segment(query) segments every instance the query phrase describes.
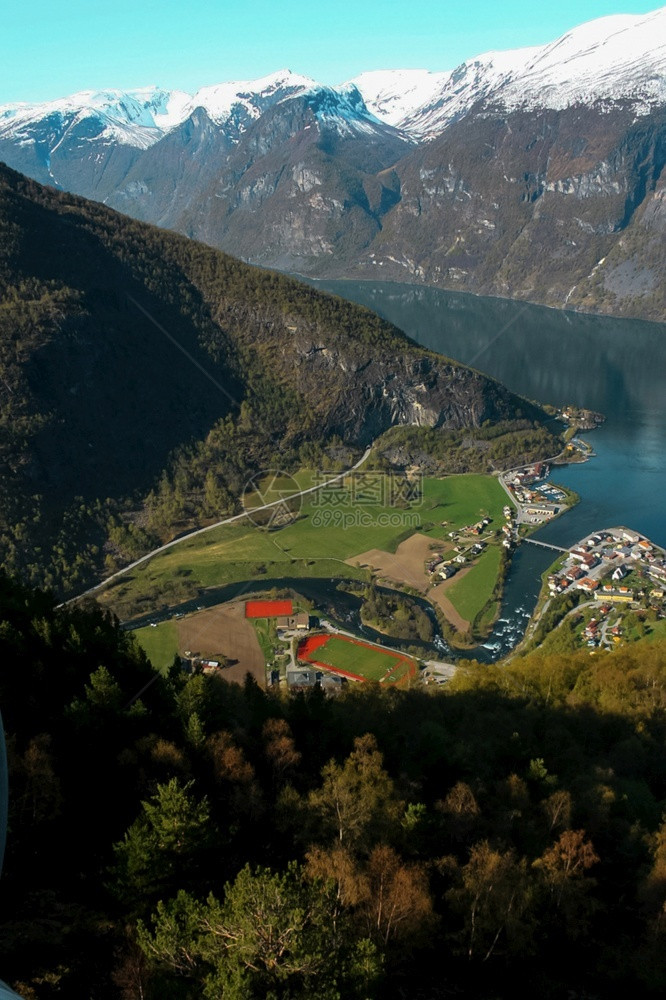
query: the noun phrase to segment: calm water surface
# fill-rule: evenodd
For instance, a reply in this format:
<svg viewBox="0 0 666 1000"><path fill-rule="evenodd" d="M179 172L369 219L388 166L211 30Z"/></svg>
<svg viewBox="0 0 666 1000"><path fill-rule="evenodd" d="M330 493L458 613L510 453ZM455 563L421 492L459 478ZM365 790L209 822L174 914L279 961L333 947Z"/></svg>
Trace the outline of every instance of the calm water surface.
<svg viewBox="0 0 666 1000"><path fill-rule="evenodd" d="M402 329L419 344L470 365L500 380L515 392L537 401L560 405L572 403L602 412L607 417L604 426L584 435L594 447L597 457L586 464L557 469L553 479L577 491L582 502L572 511L539 531L538 537L566 547L595 529L622 524L633 528L666 547L666 394L664 387L666 368L666 324L588 316L504 300L394 283L335 281L316 283L318 287L369 307ZM518 550L506 585L503 617L490 641L489 659L501 655L512 647L536 601L540 575L551 560L546 552L524 545Z"/></svg>

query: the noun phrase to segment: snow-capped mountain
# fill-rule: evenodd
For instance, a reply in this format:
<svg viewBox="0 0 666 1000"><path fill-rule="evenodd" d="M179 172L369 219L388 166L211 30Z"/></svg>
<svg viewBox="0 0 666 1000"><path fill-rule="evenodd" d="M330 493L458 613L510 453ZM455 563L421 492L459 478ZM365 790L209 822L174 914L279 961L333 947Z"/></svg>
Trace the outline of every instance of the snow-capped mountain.
<svg viewBox="0 0 666 1000"><path fill-rule="evenodd" d="M451 123L465 116L477 102L491 95L503 83L511 79L521 62L525 62L538 50L530 48L505 52L490 52L462 64L454 70L443 73L430 73L413 88L403 86L412 71L398 71L376 74L376 80L369 81L372 88L384 76L382 88L376 95L371 91L366 93L368 74L364 74L355 80L368 105L376 115L419 139L429 138L440 133ZM419 100L427 92L425 99Z"/></svg>
<svg viewBox="0 0 666 1000"><path fill-rule="evenodd" d="M222 127L244 131L251 122L257 120L268 108L281 101L297 95L317 86L316 81L304 76L293 73L289 70L282 70L278 72L256 80L234 81L201 88L188 101L183 110L181 121L188 117L196 108L203 108L213 122Z"/></svg>
<svg viewBox="0 0 666 1000"><path fill-rule="evenodd" d="M502 110L546 108L558 110L578 104L629 102L639 114L666 102L666 11L665 7L645 15L617 15L598 19L575 28L548 45L485 53L465 62L452 71L436 73L420 70L393 70L364 73L354 79L369 109L380 118L418 138L428 138L441 133L448 125L466 115L478 102Z"/></svg>
<svg viewBox="0 0 666 1000"><path fill-rule="evenodd" d="M403 70L371 71L362 73L349 82L358 88L368 109L381 119L398 128L405 128L411 117L416 110L439 98L451 76L451 71L436 72L420 69L407 69Z"/></svg>
<svg viewBox="0 0 666 1000"><path fill-rule="evenodd" d="M666 7L644 15L606 17L575 28L548 45L482 54L446 71L406 70L371 71L335 88L285 70L260 79L207 86L192 94L151 87L130 91L86 92L42 105L0 106L0 160L36 179L100 201L140 219L171 228L257 263L312 274L415 281L542 302L666 318L666 264L662 250L666 225Z"/></svg>
<svg viewBox="0 0 666 1000"><path fill-rule="evenodd" d="M203 108L216 124L238 129L259 117L266 109L279 101L317 86L314 81L286 70L254 81L237 81L202 88L193 95L180 91L150 87L124 92L116 90L79 92L68 97L45 103L0 105L0 139L10 138L27 143L34 140L34 131L41 123L50 122L54 138L62 139L69 128L85 120L94 121L99 125L95 137L107 139L139 148L147 148L191 115L196 108Z"/></svg>
<svg viewBox="0 0 666 1000"><path fill-rule="evenodd" d="M347 137L373 134L391 127L368 111L357 88L350 83L333 89L285 69L254 81L235 81L202 88L194 94L151 87L129 91L86 91L46 103L32 105L20 103L0 106L0 159L40 181L103 200L108 197L141 154L191 120L195 133L203 115L211 130L219 135L218 153L240 142L246 131L274 106L306 95L319 120Z"/></svg>
<svg viewBox="0 0 666 1000"><path fill-rule="evenodd" d="M151 87L128 91L85 91L54 101L32 105L20 103L0 106L0 159L39 181L102 200L108 197L128 173L140 155L202 110L226 142L237 143L251 124L276 103L317 88L315 81L285 70L254 81L239 81L203 88L194 94Z"/></svg>
<svg viewBox="0 0 666 1000"><path fill-rule="evenodd" d="M177 99L166 92L153 89L133 93L126 93L114 90L98 92L86 91L44 104L30 105L21 103L0 106L0 139L11 138L26 145L44 132L44 124L49 123L47 134L54 146L63 139L67 132L85 122L94 123L94 137L145 149L164 133L156 120Z"/></svg>
<svg viewBox="0 0 666 1000"><path fill-rule="evenodd" d="M544 46L527 60L497 94L499 101L505 109L545 107L559 110L578 104L627 101L640 113L645 113L649 107L666 103L666 7L643 16L619 15L602 18L573 29L551 44Z"/></svg>

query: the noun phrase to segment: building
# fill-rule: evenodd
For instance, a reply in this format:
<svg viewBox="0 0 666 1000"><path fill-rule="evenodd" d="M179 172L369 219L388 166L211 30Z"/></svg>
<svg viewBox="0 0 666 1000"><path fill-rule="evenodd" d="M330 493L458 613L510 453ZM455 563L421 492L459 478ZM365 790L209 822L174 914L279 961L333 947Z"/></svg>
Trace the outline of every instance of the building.
<svg viewBox="0 0 666 1000"><path fill-rule="evenodd" d="M306 612L299 612L294 615L280 616L276 619L276 626L277 630L308 630L310 627L310 615Z"/></svg>
<svg viewBox="0 0 666 1000"><path fill-rule="evenodd" d="M597 600L609 601L615 603L623 603L630 604L633 600L633 595L627 588L623 588L627 593L621 593L606 586L604 586L601 591L595 595Z"/></svg>
<svg viewBox="0 0 666 1000"><path fill-rule="evenodd" d="M318 687L331 694L338 694L348 683L348 678L317 669L309 669L308 668L289 668L286 673L288 690L306 690Z"/></svg>
<svg viewBox="0 0 666 1000"><path fill-rule="evenodd" d="M599 582L588 577L584 577L578 581L576 585L578 589L588 593L592 593L597 590L599 586Z"/></svg>

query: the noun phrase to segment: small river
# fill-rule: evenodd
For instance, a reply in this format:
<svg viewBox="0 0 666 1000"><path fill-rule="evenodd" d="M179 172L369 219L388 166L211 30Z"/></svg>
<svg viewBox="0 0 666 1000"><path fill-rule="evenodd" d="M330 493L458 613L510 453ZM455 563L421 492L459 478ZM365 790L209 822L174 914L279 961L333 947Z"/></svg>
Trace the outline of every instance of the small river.
<svg viewBox="0 0 666 1000"><path fill-rule="evenodd" d="M423 346L470 365L502 381L510 389L533 400L560 406L573 403L603 413L607 420L598 430L581 435L592 443L597 457L586 463L557 469L553 479L577 491L582 500L573 510L538 531L537 538L567 547L595 529L626 524L666 547L666 394L664 387L666 368L666 325L570 313L513 301L393 283L330 281L313 283L318 287L373 309ZM474 652L478 659L493 660L507 653L518 641L537 600L541 574L552 560L547 551L524 544L517 550L506 582L502 616L486 646Z"/></svg>
<svg viewBox="0 0 666 1000"><path fill-rule="evenodd" d="M666 370L666 325L570 313L513 301L393 283L330 281L311 284L373 309L423 346L470 365L502 381L508 388L530 399L559 406L580 405L605 414L606 422L599 428L583 435L593 446L597 456L587 463L556 469L553 479L578 492L582 501L569 513L539 530L537 538L567 547L596 529L623 524L640 532L666 548L666 394L663 387ZM524 544L516 550L506 582L501 616L487 643L468 654L486 663L506 655L522 637L540 590L540 576L553 559L547 550ZM339 623L391 645L403 646L359 625L360 599L337 589L337 580L262 580L261 587L294 587ZM246 582L207 592L196 601L183 605L180 610L191 611L198 603L210 606L256 588L258 583ZM424 657L451 656L444 643L423 650Z"/></svg>

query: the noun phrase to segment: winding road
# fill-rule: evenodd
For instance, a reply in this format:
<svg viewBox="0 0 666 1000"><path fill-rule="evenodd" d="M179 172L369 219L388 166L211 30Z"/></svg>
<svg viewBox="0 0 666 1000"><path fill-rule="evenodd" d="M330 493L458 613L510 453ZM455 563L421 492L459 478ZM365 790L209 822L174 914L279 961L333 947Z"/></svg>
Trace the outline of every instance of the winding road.
<svg viewBox="0 0 666 1000"><path fill-rule="evenodd" d="M155 549L114 573L96 585L58 605L58 607L63 607L83 598L92 595L110 583L161 553L197 536L227 524L233 523L256 513L278 506L296 498L315 492L346 477L359 468L366 462L372 450L372 444L367 447L361 458L350 468L321 483L264 505L255 507L183 535Z"/></svg>

